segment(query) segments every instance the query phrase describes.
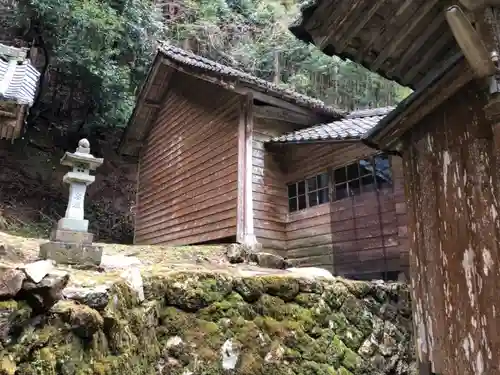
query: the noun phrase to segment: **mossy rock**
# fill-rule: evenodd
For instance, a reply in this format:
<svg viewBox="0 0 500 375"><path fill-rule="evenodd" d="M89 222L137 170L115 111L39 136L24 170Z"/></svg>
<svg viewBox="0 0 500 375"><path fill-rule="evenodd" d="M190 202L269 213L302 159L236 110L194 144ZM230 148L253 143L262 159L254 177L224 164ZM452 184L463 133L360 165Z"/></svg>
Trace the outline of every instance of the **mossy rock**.
<svg viewBox="0 0 500 375"><path fill-rule="evenodd" d="M324 299L332 309L337 310L341 307L346 299L352 295L349 290L345 284L339 281L335 281L327 286L323 294Z"/></svg>
<svg viewBox="0 0 500 375"><path fill-rule="evenodd" d="M233 282L233 286L235 291L239 293L246 302L251 303L255 302L261 297L264 292L264 284L262 278L249 277L244 278L236 278Z"/></svg>
<svg viewBox="0 0 500 375"><path fill-rule="evenodd" d="M59 314L64 322L68 323L73 331L82 338L87 339L91 338L96 332L103 328L104 324L104 319L97 311L85 305L78 304L72 301L60 301L52 307L52 312Z"/></svg>
<svg viewBox="0 0 500 375"><path fill-rule="evenodd" d="M251 320L255 318L257 314L251 305L246 302L240 294L233 292L223 300L214 303L204 308L200 309L197 313L199 317L206 320L217 321L224 318L234 319L240 316L247 320Z"/></svg>
<svg viewBox="0 0 500 375"><path fill-rule="evenodd" d="M228 277L222 274L184 273L179 273L173 277L169 277L164 280L165 300L167 304L175 306L187 311L195 311L208 306L213 303L222 301L232 290L232 280Z"/></svg>
<svg viewBox="0 0 500 375"><path fill-rule="evenodd" d="M403 305L404 292L384 286L387 294L394 296L381 303L375 297L378 286L369 287L336 279L327 281L305 280L279 276L231 277L227 275L191 272L180 272L163 275L149 276L144 279L146 301L141 302L126 284L120 282L110 287L108 305L95 309L73 301L59 301L49 312L33 317L31 310L18 301L3 302L4 309L9 315L9 330L14 325L17 330L0 349L0 375L122 375L127 372L142 375L185 375L188 370L194 375L218 375L226 373L236 375L374 375L378 373L371 368L370 357L363 358L356 352L367 337L373 337L376 352L383 355L380 342L389 337L402 362L409 368L415 354L405 347L411 340L411 327L399 313L393 322L386 321L381 311L382 304ZM228 339L237 346L239 354L235 369L228 371L222 369L221 350ZM405 369L400 375L410 375Z"/></svg>
<svg viewBox="0 0 500 375"><path fill-rule="evenodd" d="M288 302L293 300L300 292L300 288L298 280L295 278L279 276L262 276L261 278L265 292L270 295L278 297L284 301Z"/></svg>
<svg viewBox="0 0 500 375"><path fill-rule="evenodd" d="M0 375L15 375L17 368L16 364L15 363L12 359L7 356L1 356L0 359Z"/></svg>

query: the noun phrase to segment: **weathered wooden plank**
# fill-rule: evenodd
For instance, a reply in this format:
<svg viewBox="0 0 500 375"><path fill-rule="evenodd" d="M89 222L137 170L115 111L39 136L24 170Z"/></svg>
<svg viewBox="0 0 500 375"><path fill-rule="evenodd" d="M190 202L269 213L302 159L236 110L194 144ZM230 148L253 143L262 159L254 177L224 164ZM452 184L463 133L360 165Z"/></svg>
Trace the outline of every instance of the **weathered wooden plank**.
<svg viewBox="0 0 500 375"><path fill-rule="evenodd" d="M158 190L156 195L152 194L145 196L138 195L140 204L146 206L151 203L154 204L165 197L169 199L173 202L180 200L185 201L190 197L194 197L194 191L201 193L202 188L207 191L226 186L225 182L233 183L237 179L233 174L236 170L236 164L223 165L221 164L214 167L222 169L218 170L208 170L214 173L205 173L200 176L195 176L187 178L181 182L177 181L172 185L176 187L169 190L168 185L162 184L156 184ZM225 180L218 180L218 178L224 178L224 176L230 176ZM231 189L231 187L226 187L227 191ZM224 193L223 189L218 192Z"/></svg>
<svg viewBox="0 0 500 375"><path fill-rule="evenodd" d="M232 236L236 234L235 229L237 220L235 214L231 217L220 218L221 220L216 219L210 224L193 225L188 227L182 227L177 230L173 231L169 229L159 231L139 236L138 237L145 241L159 239L163 242L168 243L174 240L191 237L194 237L198 235L205 235L210 236L210 233L224 229L233 228ZM195 242L201 242L205 240L197 241Z"/></svg>
<svg viewBox="0 0 500 375"><path fill-rule="evenodd" d="M466 263L465 255L463 263L466 273L467 286L473 277L473 288L477 299L470 296L469 302L475 313L475 320L471 320L475 342L479 347L475 355L477 364L474 370L478 374L484 367L484 373L500 373L500 361L494 359L494 353L500 349L500 318L497 313L497 304L491 301L498 301L498 291L500 287L499 253L498 242L499 224L497 215L498 205L495 193L495 185L490 182L496 180L496 170L495 157L490 123L478 112L467 125L467 131L471 136L468 156L465 167L468 175L465 188L469 218L469 249L470 263ZM484 366L480 367L477 361L480 357L484 358Z"/></svg>
<svg viewBox="0 0 500 375"><path fill-rule="evenodd" d="M286 248L286 216L288 204L287 188L283 182L284 180L283 173L276 159L276 155L271 151L265 149L263 142L271 136L281 134L283 126L280 121L270 121L263 125L262 119L256 118L254 123L252 159L253 163L252 178L252 184L254 211L254 223L257 240L263 244L265 243L268 248L272 246L281 251Z"/></svg>
<svg viewBox="0 0 500 375"><path fill-rule="evenodd" d="M187 91L185 82L172 85L170 93L162 106L159 117L151 131L141 159L139 178L135 240L140 243L173 244L184 244L197 243L236 235L237 177L237 124L235 116L237 109L235 96L222 89L195 79Z"/></svg>

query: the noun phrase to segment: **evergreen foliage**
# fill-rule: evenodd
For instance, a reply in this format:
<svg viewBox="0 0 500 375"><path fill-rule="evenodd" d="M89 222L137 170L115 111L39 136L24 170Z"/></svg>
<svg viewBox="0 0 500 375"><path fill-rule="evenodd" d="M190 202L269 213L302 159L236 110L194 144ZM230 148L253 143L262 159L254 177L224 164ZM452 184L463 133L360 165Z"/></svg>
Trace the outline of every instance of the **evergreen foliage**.
<svg viewBox="0 0 500 375"><path fill-rule="evenodd" d="M77 82L92 100L88 109L89 117L87 121L89 126L125 126L135 103L134 93L144 78L154 52L154 38L161 35L162 25L157 18L152 4L144 0L25 0L21 2L19 14L21 24L26 23L24 29L36 26L43 39L48 53L50 68L63 74L71 87Z"/></svg>
<svg viewBox="0 0 500 375"><path fill-rule="evenodd" d="M76 91L84 97L85 127L125 126L133 108L138 87L144 78L155 51L155 40L163 39L215 60L323 100L344 110L393 105L408 94L409 90L386 80L353 63L324 55L314 47L297 40L288 30L288 25L298 16L299 7L294 0L154 0L44 0L20 0L18 12L18 25L23 32L34 29L43 40L49 57L49 72L57 72L59 84L63 81L71 101L79 100ZM45 99L45 106L55 106L54 94L50 100ZM79 106L71 104L69 112ZM48 80L48 85L54 85L54 80ZM61 95L63 89L53 89Z"/></svg>

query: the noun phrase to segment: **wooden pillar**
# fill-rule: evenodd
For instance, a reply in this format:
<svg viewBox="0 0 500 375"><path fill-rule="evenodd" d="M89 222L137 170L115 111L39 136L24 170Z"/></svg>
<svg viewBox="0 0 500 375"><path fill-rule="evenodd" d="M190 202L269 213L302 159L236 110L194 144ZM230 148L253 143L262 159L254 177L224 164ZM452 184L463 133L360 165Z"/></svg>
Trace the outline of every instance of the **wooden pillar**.
<svg viewBox="0 0 500 375"><path fill-rule="evenodd" d="M402 156L390 156L393 185L393 194L395 207L396 219L398 231L398 241L400 249L400 263L401 278L408 280L410 276L409 273L409 249L408 230L407 226L408 222L407 217L407 211L404 187L403 164Z"/></svg>
<svg viewBox="0 0 500 375"><path fill-rule="evenodd" d="M247 94L241 97L238 136L238 218L237 241L251 247L256 247L257 243L254 231L252 175L253 173L253 98L252 94Z"/></svg>

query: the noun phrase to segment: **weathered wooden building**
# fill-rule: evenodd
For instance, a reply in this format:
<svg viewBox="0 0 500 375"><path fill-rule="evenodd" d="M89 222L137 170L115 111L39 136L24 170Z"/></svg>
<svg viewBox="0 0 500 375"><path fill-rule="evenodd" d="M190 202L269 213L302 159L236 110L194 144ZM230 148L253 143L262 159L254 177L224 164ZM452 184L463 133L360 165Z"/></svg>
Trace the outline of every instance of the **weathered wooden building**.
<svg viewBox="0 0 500 375"><path fill-rule="evenodd" d="M327 267L338 274L360 277L394 277L408 265L405 214L402 190L401 166L390 156L381 154L360 143L360 136L374 125L387 113L388 109L373 110L346 115L316 100L172 46L165 46L160 49L142 89L132 118L124 134L120 148L123 154L139 156L139 164L135 232L135 243L184 245L210 242L235 241L252 245L259 243L263 248L287 257L299 265Z"/></svg>
<svg viewBox="0 0 500 375"><path fill-rule="evenodd" d="M40 74L32 64L27 56L28 50L23 48L17 48L0 44L0 139L4 139L13 141L21 136L28 109L33 105L38 85Z"/></svg>
<svg viewBox="0 0 500 375"><path fill-rule="evenodd" d="M447 8L448 2L427 0L386 2L365 0L352 2L321 0L304 9L302 19L290 28L301 40L314 43L326 53L352 59L387 78L412 87L415 91L365 136L366 143L383 150L399 152L403 160L409 221L411 283L414 303L413 309L421 374L464 375L487 375L500 374L500 308L500 299L497 294L500 286L499 232L498 201L500 194L499 176L500 158L500 116L498 70L490 59L496 60L500 47L495 41L498 37L500 9L484 7L491 1L459 1L464 8Z"/></svg>

